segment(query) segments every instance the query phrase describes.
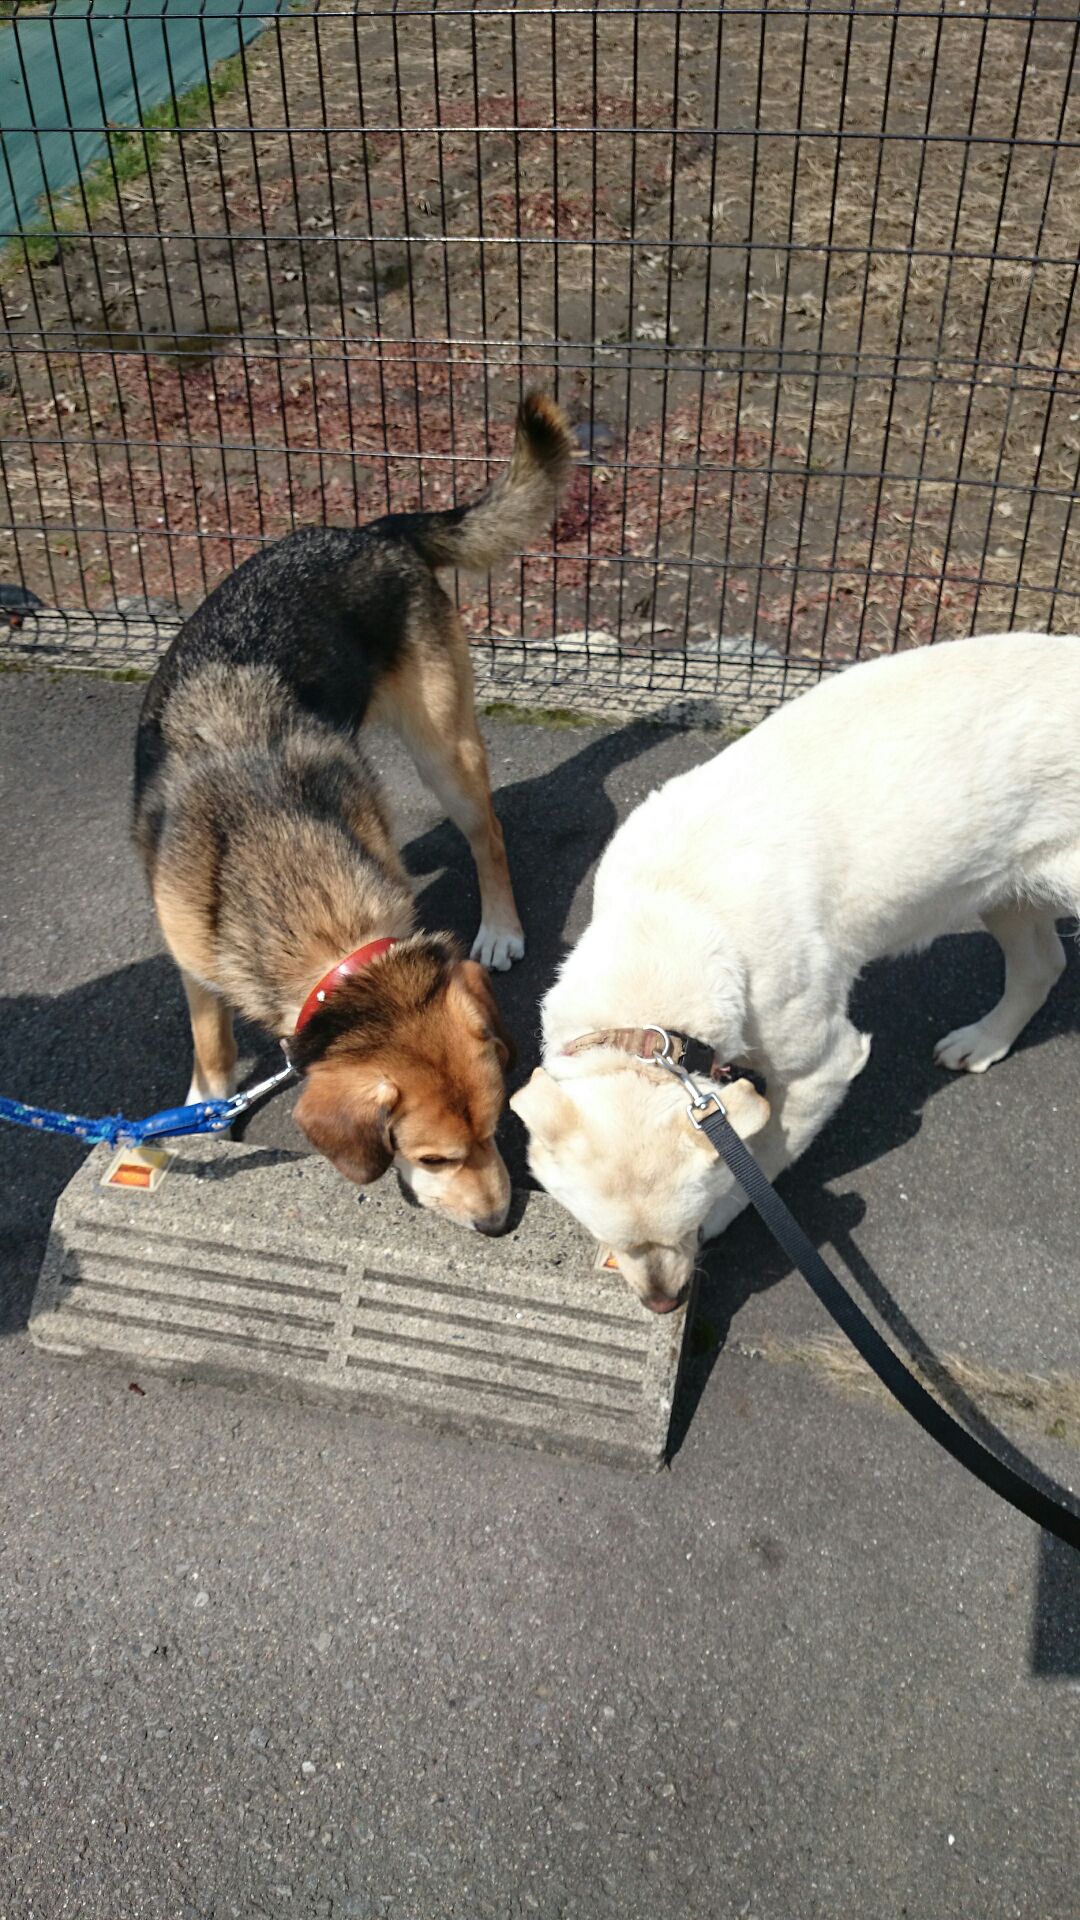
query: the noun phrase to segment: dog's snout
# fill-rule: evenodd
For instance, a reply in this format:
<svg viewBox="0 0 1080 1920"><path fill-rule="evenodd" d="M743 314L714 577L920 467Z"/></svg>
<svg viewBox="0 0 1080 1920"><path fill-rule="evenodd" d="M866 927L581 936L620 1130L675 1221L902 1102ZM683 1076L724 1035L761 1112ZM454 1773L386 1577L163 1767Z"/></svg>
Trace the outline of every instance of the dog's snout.
<svg viewBox="0 0 1080 1920"><path fill-rule="evenodd" d="M672 1248L653 1248L643 1256L621 1252L618 1256L619 1266L628 1284L646 1310L659 1314L670 1313L683 1304L688 1295L693 1273L693 1255L687 1250Z"/></svg>
<svg viewBox="0 0 1080 1920"><path fill-rule="evenodd" d="M500 1210L478 1219L474 1219L471 1224L480 1233L490 1237L498 1236L504 1231L507 1218L508 1209L504 1207Z"/></svg>
<svg viewBox="0 0 1080 1920"><path fill-rule="evenodd" d="M657 1292L653 1292L643 1297L643 1304L651 1311L658 1314L665 1314L673 1311L682 1304L686 1296L686 1289L684 1288L674 1297Z"/></svg>

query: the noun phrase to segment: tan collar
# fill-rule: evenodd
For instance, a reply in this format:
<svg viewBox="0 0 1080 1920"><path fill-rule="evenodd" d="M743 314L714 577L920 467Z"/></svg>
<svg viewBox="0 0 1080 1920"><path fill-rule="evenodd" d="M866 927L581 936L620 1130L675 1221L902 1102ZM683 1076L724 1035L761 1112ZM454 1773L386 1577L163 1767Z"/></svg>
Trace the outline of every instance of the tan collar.
<svg viewBox="0 0 1080 1920"><path fill-rule="evenodd" d="M708 1044L679 1031L652 1025L640 1027L616 1027L590 1031L567 1043L561 1050L564 1056L574 1056L596 1048L616 1049L646 1064L657 1064L707 1076L717 1082L728 1083L735 1079L747 1078L763 1092L765 1082L748 1068L718 1061L715 1052Z"/></svg>

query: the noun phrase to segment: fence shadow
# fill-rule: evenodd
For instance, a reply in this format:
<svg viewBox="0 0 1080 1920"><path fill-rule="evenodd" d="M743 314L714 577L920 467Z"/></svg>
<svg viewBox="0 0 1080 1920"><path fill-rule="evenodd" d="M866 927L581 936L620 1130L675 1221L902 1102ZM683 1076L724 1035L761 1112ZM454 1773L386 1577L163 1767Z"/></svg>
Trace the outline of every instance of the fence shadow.
<svg viewBox="0 0 1080 1920"><path fill-rule="evenodd" d="M1080 1555L1054 1536L1044 1533L1040 1537L1040 1546L1032 1624L1031 1651L1031 1670L1037 1677L1080 1681Z"/></svg>

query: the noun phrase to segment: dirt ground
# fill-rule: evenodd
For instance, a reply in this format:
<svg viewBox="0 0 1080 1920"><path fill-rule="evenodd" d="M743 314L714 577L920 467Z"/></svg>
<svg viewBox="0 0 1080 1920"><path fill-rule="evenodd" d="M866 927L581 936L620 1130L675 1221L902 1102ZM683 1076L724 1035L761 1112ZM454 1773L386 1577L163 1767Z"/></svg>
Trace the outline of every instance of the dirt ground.
<svg viewBox="0 0 1080 1920"><path fill-rule="evenodd" d="M210 130L190 130L48 262L6 277L0 295L15 351L0 356L10 522L0 567L55 605L111 609L124 596L163 598L186 609L260 540L312 520L341 520L467 496L507 449L509 417L522 379L554 383L578 426L584 465L550 551L468 597L472 631L500 636L605 628L638 646L681 646L689 630L828 661L995 624L1076 626L1080 541L1073 505L1080 468L1080 331L1075 311L1080 88L1072 80L1079 28L1060 17L965 16L961 0L949 14L707 9L296 16L272 25L252 47Z"/></svg>

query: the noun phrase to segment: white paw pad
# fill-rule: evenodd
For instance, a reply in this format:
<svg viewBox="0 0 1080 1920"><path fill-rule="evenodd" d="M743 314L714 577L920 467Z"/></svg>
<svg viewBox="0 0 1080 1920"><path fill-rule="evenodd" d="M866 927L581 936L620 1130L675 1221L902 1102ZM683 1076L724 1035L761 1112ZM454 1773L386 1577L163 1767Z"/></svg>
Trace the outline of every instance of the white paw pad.
<svg viewBox="0 0 1080 1920"><path fill-rule="evenodd" d="M954 1071L983 1072L1006 1055L1012 1042L1002 1039L987 1022L980 1022L952 1031L936 1044L934 1054L935 1064Z"/></svg>
<svg viewBox="0 0 1080 1920"><path fill-rule="evenodd" d="M491 970L507 971L514 961L523 957L525 949L524 936L519 929L501 929L482 922L471 950L471 958L480 962Z"/></svg>

